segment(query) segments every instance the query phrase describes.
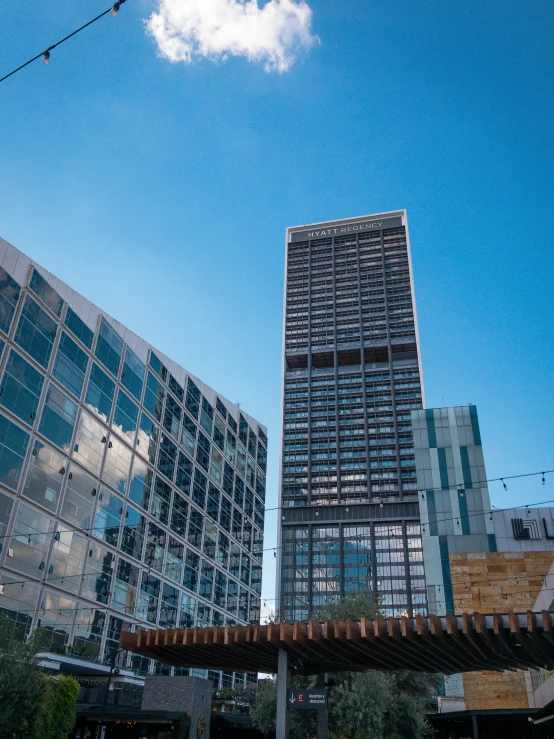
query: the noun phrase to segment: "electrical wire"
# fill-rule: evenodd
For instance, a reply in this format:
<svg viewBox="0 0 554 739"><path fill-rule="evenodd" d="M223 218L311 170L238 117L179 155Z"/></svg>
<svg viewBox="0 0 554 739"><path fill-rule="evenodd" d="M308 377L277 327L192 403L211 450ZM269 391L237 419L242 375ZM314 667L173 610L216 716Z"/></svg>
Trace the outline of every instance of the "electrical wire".
<svg viewBox="0 0 554 739"><path fill-rule="evenodd" d="M115 16L117 13L120 7L126 0L117 0L112 6L68 35L33 57L12 71L0 78L0 83L4 81L29 65L33 62L41 58L47 63L50 61L50 52L71 38L109 13Z"/></svg>
<svg viewBox="0 0 554 739"><path fill-rule="evenodd" d="M92 527L88 528L80 527L74 527L59 529L54 532L45 532L29 527L29 531L38 535L47 536L54 534L69 533L75 532L89 534L95 531L102 531L108 529L119 529L128 525L123 523L113 526L109 525L101 527ZM534 472L488 479L474 484L480 485L484 482L491 482L522 478L541 475L543 476L554 473L554 469ZM317 511L323 509L329 508L333 509L339 507L334 505L304 506L281 506L265 509L265 512L279 510L301 510L308 509ZM554 500L536 502L524 504L517 506L511 506L503 509L495 508L496 511L528 508L554 502ZM493 511L489 511L469 515L465 517L461 516L450 519L437 519L437 522L471 517L474 515L488 515ZM0 540L12 537L23 537L28 535L28 532L20 534L8 534L0 535ZM443 487L427 488L416 492L423 493L438 491L444 491ZM447 488L463 491L470 489L462 485L458 485ZM277 548L271 547L260 550L261 551L272 551ZM344 503L343 505L359 505L352 503ZM361 503L361 505L368 505L369 503ZM400 501L390 501L396 503ZM211 519L206 514L206 518ZM125 502L122 498L121 503Z"/></svg>

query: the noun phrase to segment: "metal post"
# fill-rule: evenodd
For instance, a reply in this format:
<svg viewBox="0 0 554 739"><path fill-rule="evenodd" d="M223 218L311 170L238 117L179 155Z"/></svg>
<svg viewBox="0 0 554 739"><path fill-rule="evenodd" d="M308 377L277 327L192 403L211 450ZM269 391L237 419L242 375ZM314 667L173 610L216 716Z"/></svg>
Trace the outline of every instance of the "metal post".
<svg viewBox="0 0 554 739"><path fill-rule="evenodd" d="M328 739L329 731L328 707L320 708L317 712L317 733L318 739ZM325 688L326 678L327 676L323 673L319 673L317 676L317 683L316 687L323 689Z"/></svg>
<svg viewBox="0 0 554 739"><path fill-rule="evenodd" d="M473 739L479 739L478 726L477 717L475 713L473 713L472 716Z"/></svg>
<svg viewBox="0 0 554 739"><path fill-rule="evenodd" d="M98 739L104 739L106 730L103 725L107 701L113 675L119 674L119 669L115 666L117 655L124 650L119 649L115 649L112 653L110 668L106 689L103 698L100 720L97 732Z"/></svg>
<svg viewBox="0 0 554 739"><path fill-rule="evenodd" d="M289 739L289 712L287 706L287 692L290 685L290 673L288 661L288 653L283 649L279 649L278 660L277 689L276 737L276 739Z"/></svg>

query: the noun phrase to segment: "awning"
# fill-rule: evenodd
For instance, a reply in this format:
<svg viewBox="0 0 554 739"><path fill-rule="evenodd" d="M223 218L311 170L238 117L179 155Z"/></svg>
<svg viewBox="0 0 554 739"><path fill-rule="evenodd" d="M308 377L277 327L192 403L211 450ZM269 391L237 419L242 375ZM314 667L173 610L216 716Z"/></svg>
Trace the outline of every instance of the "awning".
<svg viewBox="0 0 554 739"><path fill-rule="evenodd" d="M120 639L121 648L176 666L231 671L277 673L279 648L287 651L291 668L303 675L340 671L395 670L402 669L450 674L486 670L508 670L532 668L554 669L554 634L552 624L554 612L528 613L522 614L464 614L460 616L401 618L349 621L302 622L226 627L201 627L178 629L141 630L136 633L122 632Z"/></svg>

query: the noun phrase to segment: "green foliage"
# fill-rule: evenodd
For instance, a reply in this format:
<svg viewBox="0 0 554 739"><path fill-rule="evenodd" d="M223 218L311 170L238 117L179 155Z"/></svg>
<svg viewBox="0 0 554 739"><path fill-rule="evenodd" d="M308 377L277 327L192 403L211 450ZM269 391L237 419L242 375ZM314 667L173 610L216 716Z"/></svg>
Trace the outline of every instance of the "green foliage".
<svg viewBox="0 0 554 739"><path fill-rule="evenodd" d="M252 708L252 719L254 724L261 732L266 733L275 731L276 725L277 690L276 682L272 680L264 680L259 682L259 688L253 699ZM317 732L315 712L307 711L290 711L290 733L291 739L304 739L315 736ZM309 678L293 678L292 683L293 687L313 687L314 681Z"/></svg>
<svg viewBox="0 0 554 739"><path fill-rule="evenodd" d="M379 608L379 599L369 593L356 593L335 603L329 603L321 608L314 614L313 619L318 621L333 620L359 620L362 618L367 618L372 619L380 615Z"/></svg>
<svg viewBox="0 0 554 739"><path fill-rule="evenodd" d="M43 696L46 689L44 677L37 669L37 654L40 650L42 636L38 631L30 641L25 642L21 631L15 630L13 621L4 615L0 615L0 738L5 739L29 739L34 736L34 729Z"/></svg>
<svg viewBox="0 0 554 739"><path fill-rule="evenodd" d="M35 733L36 739L66 739L74 725L76 717L76 701L80 688L79 684L73 677L59 675L54 680L48 677L43 677L46 686L35 726Z"/></svg>
<svg viewBox="0 0 554 739"><path fill-rule="evenodd" d="M259 682L258 691L253 702L252 709L252 719L253 723L259 730L265 734L275 730L276 709L277 701L277 690L276 683L271 680L263 680Z"/></svg>
<svg viewBox="0 0 554 739"><path fill-rule="evenodd" d="M5 739L66 739L74 725L76 716L75 708L79 687L78 681L71 677L59 676L54 681L39 670L37 664L37 656L45 642L44 634L38 629L29 640L25 642L23 631L16 628L12 620L4 615L0 615L0 738Z"/></svg>

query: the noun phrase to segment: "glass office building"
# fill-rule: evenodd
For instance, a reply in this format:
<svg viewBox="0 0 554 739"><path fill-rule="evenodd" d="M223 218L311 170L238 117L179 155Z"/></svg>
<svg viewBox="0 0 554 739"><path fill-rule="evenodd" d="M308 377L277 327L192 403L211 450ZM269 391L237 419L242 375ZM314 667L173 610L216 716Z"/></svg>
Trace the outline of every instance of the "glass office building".
<svg viewBox="0 0 554 739"><path fill-rule="evenodd" d="M361 591L379 595L384 614L397 616L427 611L411 412L425 407L406 212L397 211L378 215L287 228L284 323L283 414L278 610L284 620L304 620L326 603Z"/></svg>
<svg viewBox="0 0 554 739"><path fill-rule="evenodd" d="M267 445L266 428L0 238L0 612L6 613L27 633L39 626L50 636L47 651L78 666L80 662L108 664L122 629L259 622ZM169 668L134 655L126 658L122 666L138 673L169 672ZM223 685L244 684L244 676L222 673ZM219 682L218 672L208 676Z"/></svg>

